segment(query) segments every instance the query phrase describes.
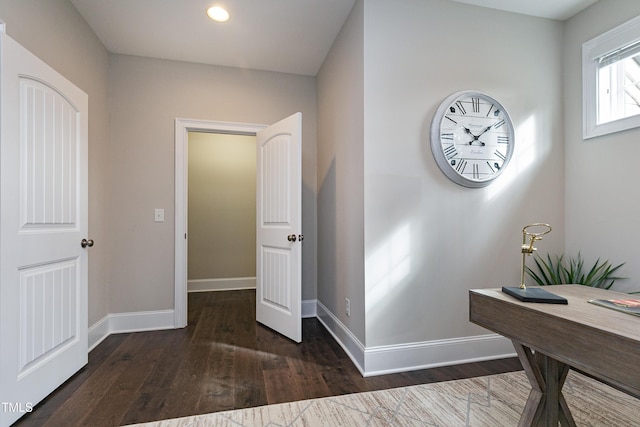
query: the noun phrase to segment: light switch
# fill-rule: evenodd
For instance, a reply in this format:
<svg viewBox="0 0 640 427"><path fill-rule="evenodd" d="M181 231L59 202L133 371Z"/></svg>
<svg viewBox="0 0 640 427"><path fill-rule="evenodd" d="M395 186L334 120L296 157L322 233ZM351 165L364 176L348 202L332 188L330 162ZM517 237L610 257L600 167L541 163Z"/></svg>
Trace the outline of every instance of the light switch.
<svg viewBox="0 0 640 427"><path fill-rule="evenodd" d="M155 210L155 222L164 222L164 209L158 208L156 209Z"/></svg>

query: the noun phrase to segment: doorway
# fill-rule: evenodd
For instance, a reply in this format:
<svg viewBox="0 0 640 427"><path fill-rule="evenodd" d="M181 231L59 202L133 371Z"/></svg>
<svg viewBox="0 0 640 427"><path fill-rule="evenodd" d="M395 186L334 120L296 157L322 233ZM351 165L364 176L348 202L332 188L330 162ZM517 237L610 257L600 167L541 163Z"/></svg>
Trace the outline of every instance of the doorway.
<svg viewBox="0 0 640 427"><path fill-rule="evenodd" d="M243 135L255 137L258 132L267 127L262 125L181 119L176 119L175 124L175 251L175 271L174 316L174 328L181 328L187 326L187 301L188 279L187 253L188 235L187 215L188 209L188 181L187 177L188 169L188 148L189 132L196 132L226 134Z"/></svg>
<svg viewBox="0 0 640 427"><path fill-rule="evenodd" d="M192 292L255 289L256 245L256 136L203 132L188 132L188 202L187 276L188 292Z"/></svg>
<svg viewBox="0 0 640 427"><path fill-rule="evenodd" d="M187 231L188 167L188 132L203 132L227 134L255 135L256 141L256 320L297 342L302 340L301 293L302 244L303 237L301 208L302 182L302 161L301 157L302 137L302 114L298 112L269 126L205 122L176 119L176 157L175 180L176 184L175 217L175 290L174 327L179 328L187 326L187 257L188 235Z"/></svg>

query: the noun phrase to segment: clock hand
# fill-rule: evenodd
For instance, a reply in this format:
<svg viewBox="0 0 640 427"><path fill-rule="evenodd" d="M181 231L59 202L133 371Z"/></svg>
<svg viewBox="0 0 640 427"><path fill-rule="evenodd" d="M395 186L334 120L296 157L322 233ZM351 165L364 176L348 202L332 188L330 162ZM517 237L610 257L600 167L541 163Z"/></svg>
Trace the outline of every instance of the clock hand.
<svg viewBox="0 0 640 427"><path fill-rule="evenodd" d="M504 123L504 120L501 120L497 122L492 124L484 129L478 136L478 137L490 130L493 126Z"/></svg>
<svg viewBox="0 0 640 427"><path fill-rule="evenodd" d="M473 138L473 140L469 141L468 145L473 145L474 141L478 141L483 147L485 144L485 143L481 141L479 141L479 136L481 135L476 135L471 132L471 130L463 125L461 125L467 134L471 135Z"/></svg>
<svg viewBox="0 0 640 427"><path fill-rule="evenodd" d="M489 126L482 131L478 136L478 137L485 133L489 130L490 130L493 125L492 125L490 126Z"/></svg>
<svg viewBox="0 0 640 427"><path fill-rule="evenodd" d="M461 125L467 134L470 134L475 137L475 135L471 132L469 128L468 128L463 125Z"/></svg>
<svg viewBox="0 0 640 427"><path fill-rule="evenodd" d="M464 129L465 133L466 133L470 135L474 138L473 140L469 141L468 145L472 145L474 140L475 140L478 138L470 131L471 130L463 125L459 125Z"/></svg>
<svg viewBox="0 0 640 427"><path fill-rule="evenodd" d="M481 146L485 146L486 144L483 142L479 140L479 138L481 134L477 136L470 132L469 132L473 137L474 139L468 143L470 144L468 145L473 145L473 144L476 140Z"/></svg>

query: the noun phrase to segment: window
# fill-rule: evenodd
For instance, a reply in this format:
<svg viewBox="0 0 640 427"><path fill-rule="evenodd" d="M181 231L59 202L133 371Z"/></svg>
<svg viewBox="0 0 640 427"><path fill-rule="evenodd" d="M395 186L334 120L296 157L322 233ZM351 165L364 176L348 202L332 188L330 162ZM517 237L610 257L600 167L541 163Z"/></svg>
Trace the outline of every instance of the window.
<svg viewBox="0 0 640 427"><path fill-rule="evenodd" d="M640 126L640 16L639 16L583 44L583 135L585 139L608 134Z"/></svg>

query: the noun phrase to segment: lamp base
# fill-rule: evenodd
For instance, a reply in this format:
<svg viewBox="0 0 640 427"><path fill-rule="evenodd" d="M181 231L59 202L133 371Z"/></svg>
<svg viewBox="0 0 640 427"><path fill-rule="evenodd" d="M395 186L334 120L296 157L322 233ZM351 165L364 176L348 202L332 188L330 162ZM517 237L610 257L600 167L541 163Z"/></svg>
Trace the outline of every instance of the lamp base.
<svg viewBox="0 0 640 427"><path fill-rule="evenodd" d="M519 300L525 302L527 302L557 304L569 304L566 298L558 296L539 287L528 287L525 289L518 287L502 287L502 292L514 297Z"/></svg>

